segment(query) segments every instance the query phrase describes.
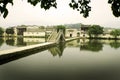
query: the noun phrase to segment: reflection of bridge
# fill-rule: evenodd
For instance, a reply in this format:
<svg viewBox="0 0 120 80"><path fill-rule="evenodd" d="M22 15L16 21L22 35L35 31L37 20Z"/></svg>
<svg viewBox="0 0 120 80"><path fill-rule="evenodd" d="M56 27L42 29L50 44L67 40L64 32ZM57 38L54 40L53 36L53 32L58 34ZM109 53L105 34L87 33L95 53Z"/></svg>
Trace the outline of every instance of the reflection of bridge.
<svg viewBox="0 0 120 80"><path fill-rule="evenodd" d="M54 47L48 49L51 53L53 56L58 56L56 55L62 56L65 46L65 43L60 43L62 44L57 45Z"/></svg>

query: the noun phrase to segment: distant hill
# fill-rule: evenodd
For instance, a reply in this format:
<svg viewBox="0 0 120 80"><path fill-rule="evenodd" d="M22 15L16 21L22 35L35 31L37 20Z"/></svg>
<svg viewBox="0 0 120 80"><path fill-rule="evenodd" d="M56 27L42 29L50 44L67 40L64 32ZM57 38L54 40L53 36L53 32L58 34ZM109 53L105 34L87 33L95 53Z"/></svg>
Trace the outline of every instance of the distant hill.
<svg viewBox="0 0 120 80"><path fill-rule="evenodd" d="M81 23L78 23L74 24L67 24L63 25L67 27L65 28L74 28L79 29L80 28L82 24Z"/></svg>

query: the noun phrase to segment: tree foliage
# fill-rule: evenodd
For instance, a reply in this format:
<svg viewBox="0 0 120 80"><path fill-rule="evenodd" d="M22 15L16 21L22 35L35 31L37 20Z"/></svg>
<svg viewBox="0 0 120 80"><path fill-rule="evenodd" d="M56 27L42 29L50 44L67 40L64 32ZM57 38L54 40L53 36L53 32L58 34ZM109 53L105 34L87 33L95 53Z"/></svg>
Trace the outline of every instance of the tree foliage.
<svg viewBox="0 0 120 80"><path fill-rule="evenodd" d="M120 17L120 0L108 0L108 3L111 4L111 8L114 16L119 17Z"/></svg>
<svg viewBox="0 0 120 80"><path fill-rule="evenodd" d="M93 34L96 38L99 34L103 34L103 27L102 27L98 25L94 25L90 27L89 27L88 31L88 35L91 37Z"/></svg>
<svg viewBox="0 0 120 80"><path fill-rule="evenodd" d="M7 34L14 34L14 29L12 28L7 28L6 31Z"/></svg>
<svg viewBox="0 0 120 80"><path fill-rule="evenodd" d="M111 35L115 37L113 38L118 38L116 37L120 36L120 30L114 29L116 30L111 31L110 34Z"/></svg>
<svg viewBox="0 0 120 80"><path fill-rule="evenodd" d="M65 33L66 27L62 25L59 25L55 27L57 30L58 33L60 31L58 30L63 30L64 35Z"/></svg>
<svg viewBox="0 0 120 80"><path fill-rule="evenodd" d="M84 18L85 16L85 18L89 16L89 12L91 11L91 6L90 8L89 3L92 1L90 0L71 0L71 3L70 1L69 6L75 10L79 11L81 15L82 13ZM27 0L27 2L34 6L37 6L35 5L40 4L40 7L46 10L51 9L49 8L53 7L57 8L57 4L56 0ZM108 0L108 3L111 4L111 8L113 12L113 14L115 17L119 17L120 15L120 0ZM0 13L4 15L3 16L5 19L8 14L7 4L9 4L9 3L13 5L13 0L0 0Z"/></svg>
<svg viewBox="0 0 120 80"><path fill-rule="evenodd" d="M79 10L81 15L82 13L84 18L85 16L85 18L89 16L89 11L91 11L91 7L88 5L90 2L90 0L81 0L75 1L77 0L71 0L71 3L68 5L72 8L75 9L77 9L78 12Z"/></svg>

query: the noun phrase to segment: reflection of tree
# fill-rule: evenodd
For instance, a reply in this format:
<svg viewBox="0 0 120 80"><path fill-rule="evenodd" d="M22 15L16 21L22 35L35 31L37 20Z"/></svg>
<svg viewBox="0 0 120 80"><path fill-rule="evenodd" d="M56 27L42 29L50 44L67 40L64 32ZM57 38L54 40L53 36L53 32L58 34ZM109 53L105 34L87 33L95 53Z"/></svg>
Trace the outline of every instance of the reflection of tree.
<svg viewBox="0 0 120 80"><path fill-rule="evenodd" d="M53 56L60 55L58 56L62 56L65 46L65 43L62 42L60 43L56 46L48 49L51 53Z"/></svg>
<svg viewBox="0 0 120 80"><path fill-rule="evenodd" d="M87 50L97 52L101 50L102 50L103 46L102 43L97 40L90 40L89 42L85 43L82 45L80 45L80 50Z"/></svg>
<svg viewBox="0 0 120 80"><path fill-rule="evenodd" d="M1 47L4 41L1 37L0 39L0 45Z"/></svg>
<svg viewBox="0 0 120 80"><path fill-rule="evenodd" d="M111 47L116 49L120 47L120 43L119 41L118 43L116 39L115 41L110 43L110 45Z"/></svg>
<svg viewBox="0 0 120 80"><path fill-rule="evenodd" d="M7 39L6 42L7 45L14 46L14 44L15 40L13 39Z"/></svg>
<svg viewBox="0 0 120 80"><path fill-rule="evenodd" d="M16 38L10 38L9 40L9 37L6 41L6 44L12 46L25 46L27 44L23 42L23 38L19 38L15 39Z"/></svg>
<svg viewBox="0 0 120 80"><path fill-rule="evenodd" d="M15 45L20 46L25 46L26 44L23 40L23 38L17 38L17 44Z"/></svg>
<svg viewBox="0 0 120 80"><path fill-rule="evenodd" d="M77 39L77 43L81 42L80 41L80 39Z"/></svg>

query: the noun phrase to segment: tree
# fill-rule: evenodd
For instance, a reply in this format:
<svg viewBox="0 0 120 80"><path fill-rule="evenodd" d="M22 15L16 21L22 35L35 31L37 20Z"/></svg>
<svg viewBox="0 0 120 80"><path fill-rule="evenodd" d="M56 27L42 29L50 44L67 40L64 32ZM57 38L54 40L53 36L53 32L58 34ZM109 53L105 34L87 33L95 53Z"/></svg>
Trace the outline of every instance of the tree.
<svg viewBox="0 0 120 80"><path fill-rule="evenodd" d="M63 30L64 36L65 34L66 27L61 25L57 25L59 26L56 26L57 32L59 32L59 30Z"/></svg>
<svg viewBox="0 0 120 80"><path fill-rule="evenodd" d="M110 34L110 35L114 36L115 39L117 39L117 38L120 34L120 30L114 29L116 30L111 31Z"/></svg>
<svg viewBox="0 0 120 80"><path fill-rule="evenodd" d="M7 34L14 34L14 29L12 28L7 28L6 31Z"/></svg>
<svg viewBox="0 0 120 80"><path fill-rule="evenodd" d="M0 29L0 35L1 37L4 32L4 30L1 26Z"/></svg>
<svg viewBox="0 0 120 80"><path fill-rule="evenodd" d="M120 17L120 0L108 0L108 3L111 4L111 8L113 12L113 15L116 17Z"/></svg>
<svg viewBox="0 0 120 80"><path fill-rule="evenodd" d="M94 35L96 37L101 34L103 34L103 27L102 27L98 25L94 25L90 27L89 27L88 31L88 35L89 35L91 39L92 35Z"/></svg>
<svg viewBox="0 0 120 80"><path fill-rule="evenodd" d="M75 10L79 11L81 15L82 13L84 18L85 16L85 18L89 16L89 12L91 11L91 6L90 8L89 3L92 1L90 0L76 0L78 1L74 0L71 0L70 4L69 2L69 6ZM34 6L35 6L39 3L41 8L42 8L46 10L51 9L49 8L53 7L57 8L57 4L56 0L27 0L27 2ZM120 0L108 0L108 3L111 4L111 8L113 12L113 15L116 17L120 17ZM13 5L13 0L0 0L0 11L2 15L3 13L3 16L5 19L8 14L7 4L9 3Z"/></svg>

